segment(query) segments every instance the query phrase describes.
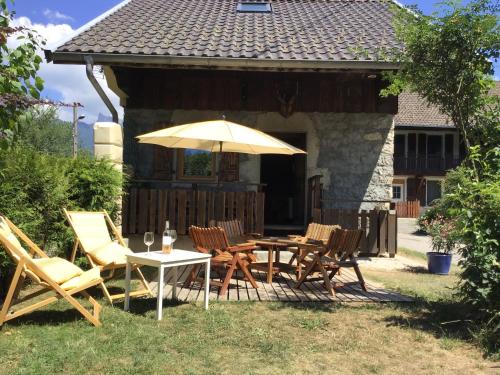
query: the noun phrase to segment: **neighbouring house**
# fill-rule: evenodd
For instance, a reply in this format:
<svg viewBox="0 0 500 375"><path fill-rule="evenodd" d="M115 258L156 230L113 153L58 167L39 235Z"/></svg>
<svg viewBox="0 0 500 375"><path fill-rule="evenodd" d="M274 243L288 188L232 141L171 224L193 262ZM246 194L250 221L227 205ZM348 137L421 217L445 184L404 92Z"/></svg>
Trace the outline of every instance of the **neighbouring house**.
<svg viewBox="0 0 500 375"><path fill-rule="evenodd" d="M382 59L390 49L399 48L392 25L391 1L307 0L240 1L234 0L127 0L79 30L75 36L54 50L46 52L47 60L57 64L84 64L91 79L93 65L103 66L108 85L120 98L124 111L123 127L124 141L123 160L131 175L131 189L149 189L150 193L131 193L126 204L125 230L130 232L150 228L158 231L167 210L187 209L189 222L204 223L211 212L221 210L229 216L244 214L267 228L302 229L311 213L310 182L320 174L323 191L322 199L332 208L367 209L389 205L396 181L393 177L394 117L398 110L397 97L381 98L378 93L384 86L382 71L397 69L397 65ZM223 115L229 120L262 130L307 151L307 155L296 156L224 154L220 160L213 155L191 150L174 150L137 143L135 136L168 126L209 119L220 119ZM398 156L420 156L420 134L401 124L396 144ZM446 135L439 141L429 136L426 140L426 155L459 155L458 143ZM401 179L407 187L418 172L405 170ZM140 211L146 205L159 206L159 217ZM216 185L216 174L219 170L222 187ZM396 158L398 175L403 173ZM420 124L423 131L428 124Z"/></svg>
<svg viewBox="0 0 500 375"><path fill-rule="evenodd" d="M392 202L410 202L419 201L418 207L427 207L434 200L441 197L442 191L442 182L447 171L459 165L463 159L465 151L458 131L448 117L443 114L434 106L429 105L427 101L415 93L404 92L399 97L399 112L395 117L394 156L394 177L392 187Z"/></svg>
<svg viewBox="0 0 500 375"><path fill-rule="evenodd" d="M413 212L405 206L417 202L416 207L423 209L427 208L436 199L441 197L443 189L443 183L446 172L458 166L464 159L466 152L465 147L458 130L448 116L444 115L438 108L430 104L416 93L404 92L399 97L399 110L395 118L394 153L394 177L392 185L392 201L400 206L399 216L415 216L419 214L420 209ZM490 94L498 96L500 92L500 85L498 81Z"/></svg>

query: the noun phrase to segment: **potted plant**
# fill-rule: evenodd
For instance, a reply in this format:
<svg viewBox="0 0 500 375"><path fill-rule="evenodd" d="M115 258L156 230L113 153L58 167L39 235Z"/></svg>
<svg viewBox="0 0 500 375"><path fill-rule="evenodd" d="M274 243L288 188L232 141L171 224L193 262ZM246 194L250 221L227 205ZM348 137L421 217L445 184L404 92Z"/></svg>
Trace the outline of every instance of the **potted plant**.
<svg viewBox="0 0 500 375"><path fill-rule="evenodd" d="M431 220L423 222L427 233L431 236L433 251L431 252L427 252L428 266L428 271L434 274L445 275L449 274L452 257L452 253L457 244L457 241L455 233L455 224L454 220L448 219L443 216L438 214Z"/></svg>

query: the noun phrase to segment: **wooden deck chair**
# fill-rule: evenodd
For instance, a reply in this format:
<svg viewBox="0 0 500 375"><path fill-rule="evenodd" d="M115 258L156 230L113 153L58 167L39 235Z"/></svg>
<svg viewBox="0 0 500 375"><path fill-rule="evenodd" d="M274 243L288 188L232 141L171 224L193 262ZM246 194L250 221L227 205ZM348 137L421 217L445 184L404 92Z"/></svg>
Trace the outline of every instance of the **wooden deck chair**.
<svg viewBox="0 0 500 375"><path fill-rule="evenodd" d="M253 245L247 242L250 240L255 239L262 237L259 233L245 233L241 221L237 219L232 220L220 221L212 221L212 226L216 226L224 229L230 243L234 245ZM251 262L256 262L257 258L252 252L248 252L247 255L250 258ZM256 250L260 248L255 247Z"/></svg>
<svg viewBox="0 0 500 375"><path fill-rule="evenodd" d="M56 257L49 257L18 228L4 216L0 216L0 243L7 253L17 265L0 313L0 327L7 321L24 315L48 305L60 299L64 299L95 326L100 326L99 317L101 306L85 291L89 288L103 283L99 268L95 267L87 271L82 270L72 263L64 259ZM42 287L20 299L18 297L26 277ZM14 307L41 295L52 291L55 295L15 310ZM92 312L86 309L79 301L73 297L77 294L81 294L90 302L93 308ZM29 252L24 249L19 239L28 247Z"/></svg>
<svg viewBox="0 0 500 375"><path fill-rule="evenodd" d="M71 257L71 261L74 262L77 250L80 249L87 258L91 265L100 267L101 271L108 271L107 275L103 276L106 281L115 277L115 271L119 269L125 269L126 265L126 255L134 253L126 246L124 240L109 216L106 211L98 212L68 211L64 209L65 214L75 234L76 238ZM147 295L153 297L153 293L138 266L133 266L132 270L136 272L143 288L130 293L131 296L143 296ZM103 283L102 287L104 295L111 304L115 300L124 298L124 293L115 294L111 294L106 286ZM111 230L115 240L110 236L109 229Z"/></svg>
<svg viewBox="0 0 500 375"><path fill-rule="evenodd" d="M246 278L254 288L258 288L256 282L249 269L252 260L248 253L255 249L254 245L247 244L232 246L230 245L224 229L218 227L202 228L191 226L189 229L189 234L194 244L196 250L203 253L212 253L211 263L211 267L215 268L220 272L221 270L226 273L223 282L211 280L212 285L222 286L219 293L222 295L226 294L231 278L236 270L241 270ZM185 283L186 288L195 280L201 265L195 265Z"/></svg>
<svg viewBox="0 0 500 375"><path fill-rule="evenodd" d="M298 288L304 282L323 280L326 288L331 295L335 295L334 287L331 282L331 280L341 267L352 267L355 271L362 289L366 291L365 283L358 266L354 254L358 248L362 238L363 230L335 230L332 234L326 246L302 245L298 245L305 248L305 250L310 252L313 256L308 260L304 260L307 265L306 269L299 280L297 282L295 287ZM312 277L315 272L320 272L321 277Z"/></svg>
<svg viewBox="0 0 500 375"><path fill-rule="evenodd" d="M290 238L301 243L306 243L311 240L314 241L321 241L325 244L327 243L333 230L340 229L340 226L336 225L328 225L316 223L310 223L304 236L290 235ZM291 247L287 249L293 253L293 254L289 261L290 266L293 262L293 261L297 259L299 251L297 247ZM297 262L300 263L300 261Z"/></svg>

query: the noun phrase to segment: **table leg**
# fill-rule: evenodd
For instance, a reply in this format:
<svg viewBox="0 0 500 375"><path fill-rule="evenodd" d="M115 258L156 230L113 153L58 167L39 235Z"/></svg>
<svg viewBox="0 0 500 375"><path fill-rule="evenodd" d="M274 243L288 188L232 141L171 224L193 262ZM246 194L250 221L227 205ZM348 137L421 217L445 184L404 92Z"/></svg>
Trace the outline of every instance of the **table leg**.
<svg viewBox="0 0 500 375"><path fill-rule="evenodd" d="M130 293L131 273L131 263L127 261L126 265L126 269L125 286L125 295L124 306L124 310L127 311L129 310L130 298Z"/></svg>
<svg viewBox="0 0 500 375"><path fill-rule="evenodd" d="M177 284L177 268L179 267L173 267L172 271L173 273L173 278L172 295L172 299L174 299L174 301L177 297L176 298Z"/></svg>
<svg viewBox="0 0 500 375"><path fill-rule="evenodd" d="M205 283L204 300L204 304L205 310L208 310L209 297L210 285L210 258L205 264Z"/></svg>
<svg viewBox="0 0 500 375"><path fill-rule="evenodd" d="M164 281L164 269L161 265L159 268L158 281L158 286L157 307L157 320L161 320L162 318L162 305L163 301Z"/></svg>
<svg viewBox="0 0 500 375"><path fill-rule="evenodd" d="M268 249L268 266L267 283L272 283L273 277L273 268L274 264L273 259L273 252L274 248L273 246L269 246Z"/></svg>

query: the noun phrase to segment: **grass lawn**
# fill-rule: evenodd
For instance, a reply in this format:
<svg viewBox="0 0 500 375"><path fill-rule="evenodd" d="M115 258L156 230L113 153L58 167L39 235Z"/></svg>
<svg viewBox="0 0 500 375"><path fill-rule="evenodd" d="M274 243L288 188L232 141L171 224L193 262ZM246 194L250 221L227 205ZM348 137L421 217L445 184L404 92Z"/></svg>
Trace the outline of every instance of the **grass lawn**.
<svg viewBox="0 0 500 375"><path fill-rule="evenodd" d="M0 332L1 374L93 373L98 374L335 374L396 374L404 372L419 374L498 374L497 364L482 358L482 352L471 343L464 323L453 322L458 307L450 297L451 291L447 288L455 282L456 276L438 277L414 271L381 271L365 270L367 278L416 296L417 302L410 304L302 304L234 302L212 303L207 313L199 305L185 304L167 304L164 313L164 321L154 321L155 300L134 300L131 313L122 312L122 305L108 306L103 302L102 320L103 327L95 329L62 301L49 310L40 311L6 324Z"/></svg>

